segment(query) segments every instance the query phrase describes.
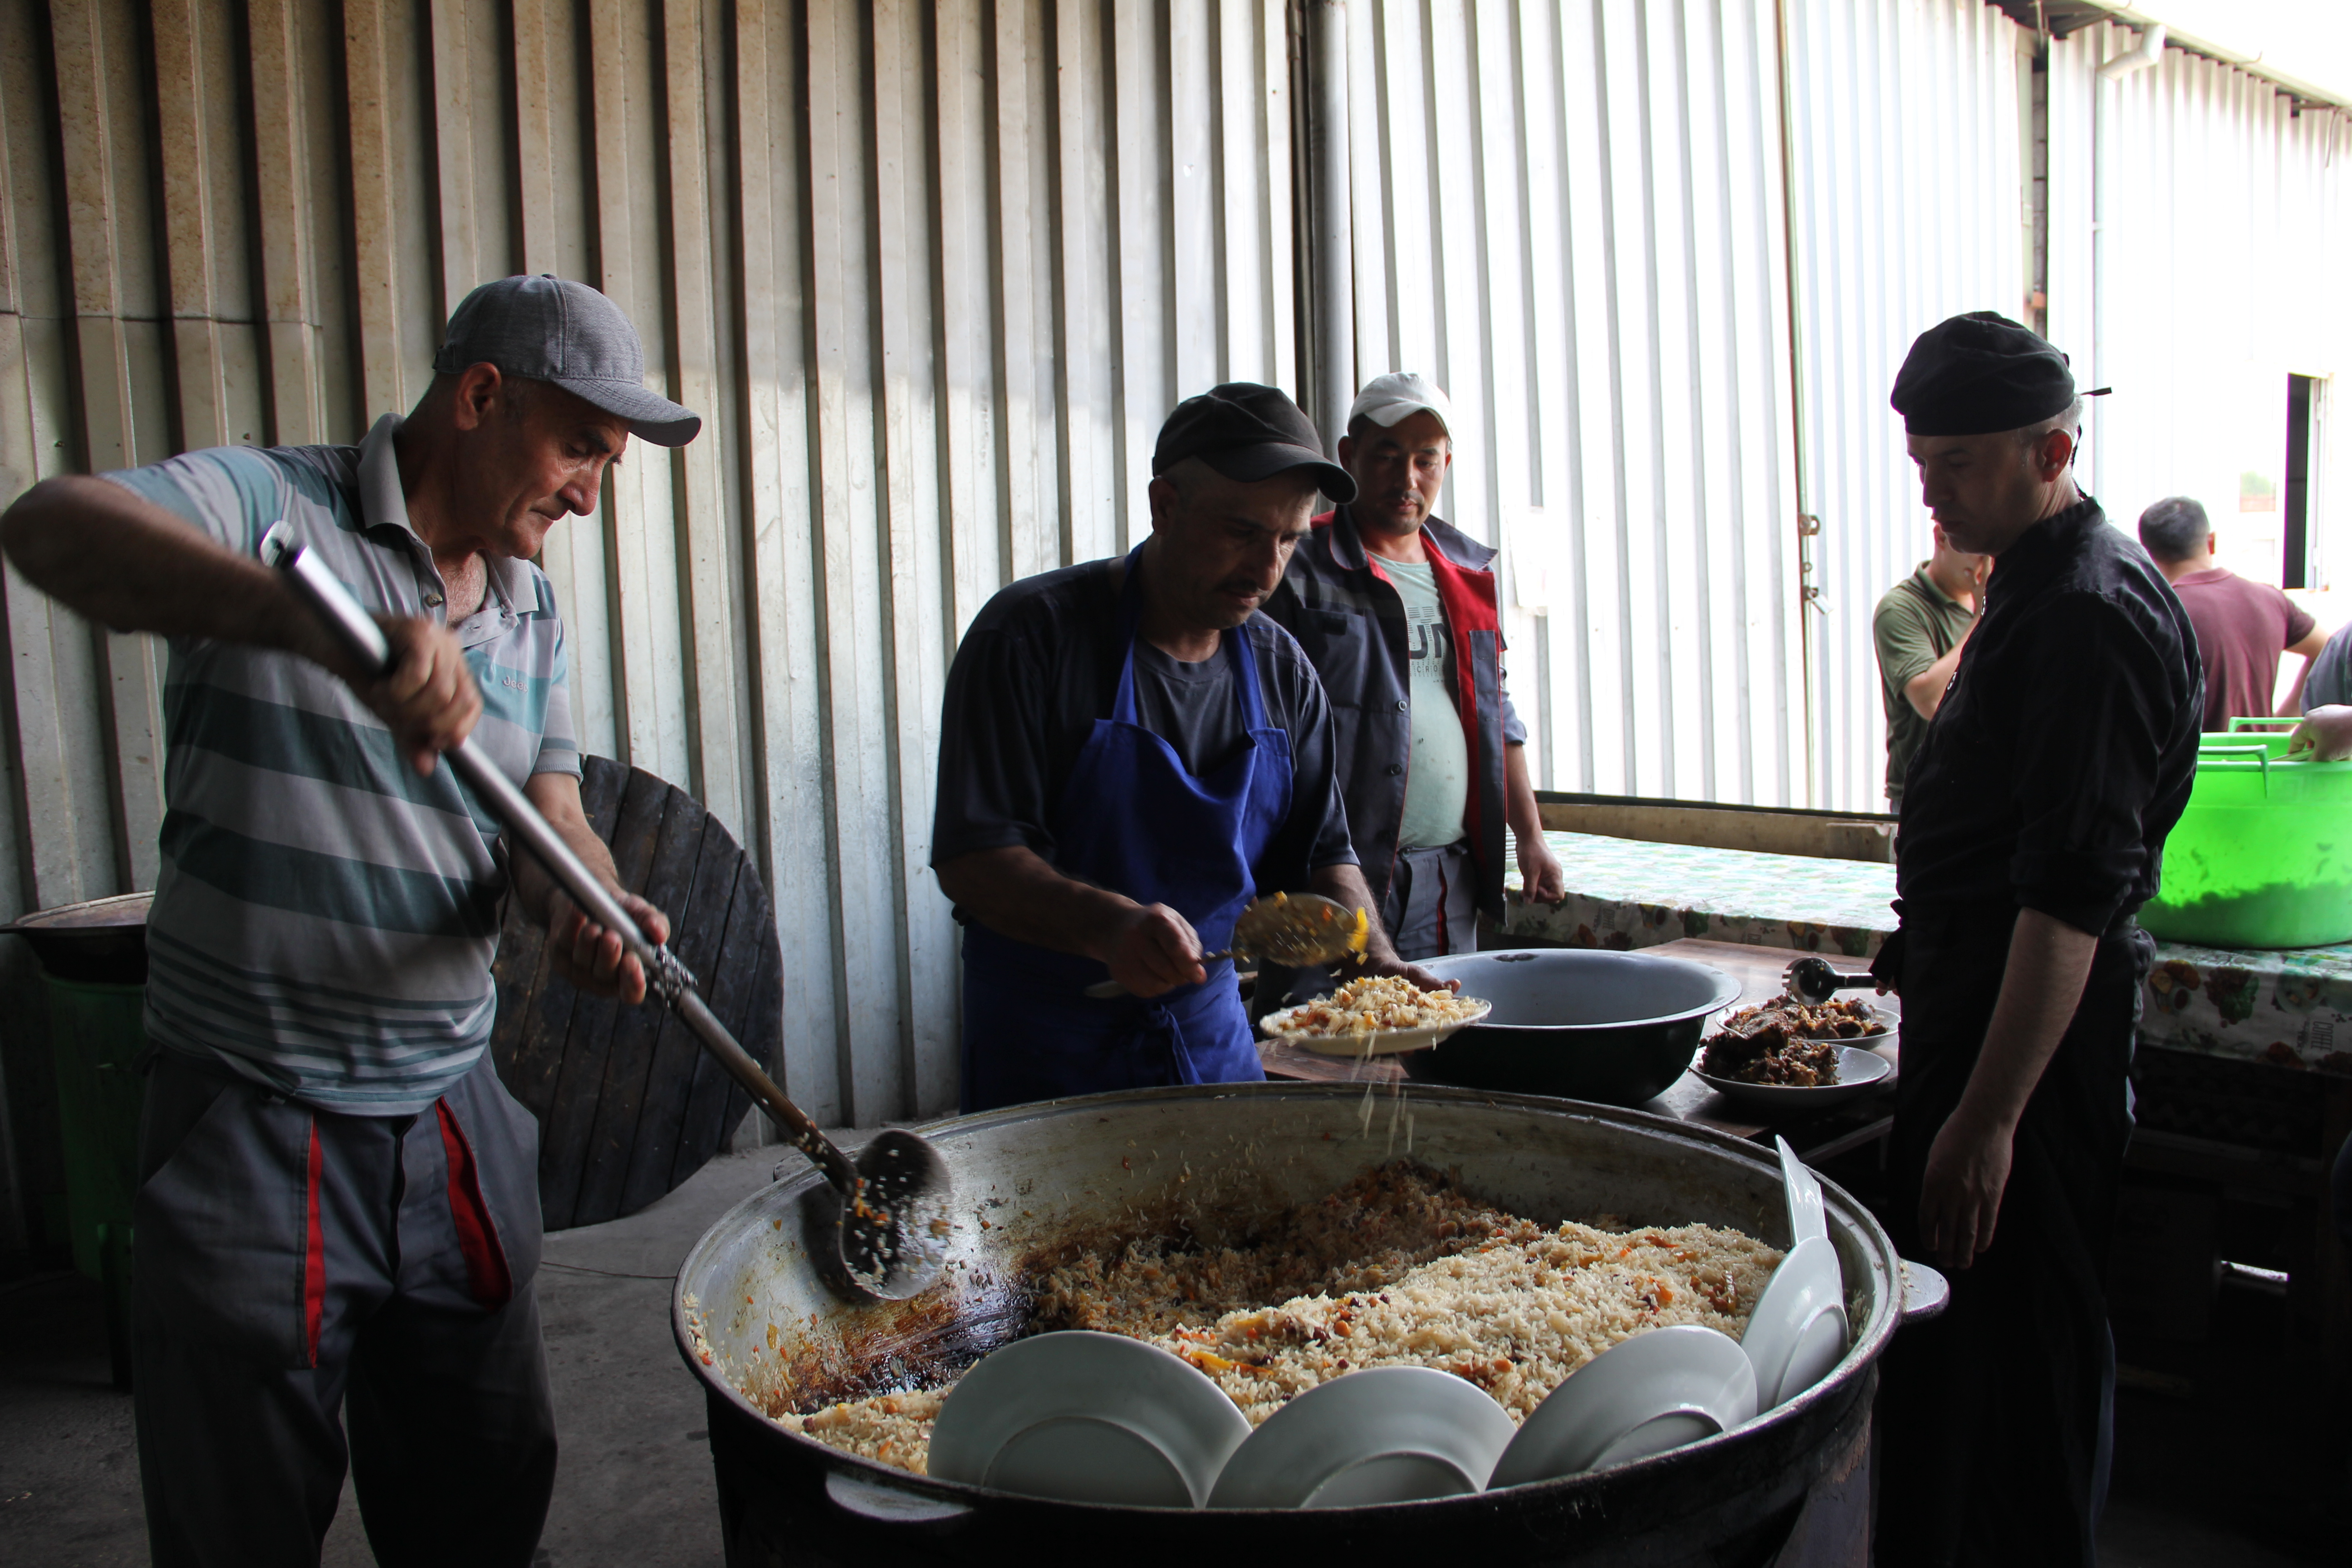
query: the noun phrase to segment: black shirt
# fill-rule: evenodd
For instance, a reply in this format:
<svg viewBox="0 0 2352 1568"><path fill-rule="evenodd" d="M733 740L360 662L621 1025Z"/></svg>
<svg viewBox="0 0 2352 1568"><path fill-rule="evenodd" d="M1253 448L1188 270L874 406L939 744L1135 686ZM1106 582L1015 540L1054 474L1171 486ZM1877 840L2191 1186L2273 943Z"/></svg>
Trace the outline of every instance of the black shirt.
<svg viewBox="0 0 2352 1568"><path fill-rule="evenodd" d="M1902 804L1897 885L1907 913L1970 905L2032 908L2094 935L2116 930L2157 890L2163 842L2190 794L2202 706L2202 679L2192 630L2177 596L2139 545L2108 524L2096 501L2087 499L2036 526L2000 556L1986 588L1986 607L1911 769Z"/></svg>
<svg viewBox="0 0 2352 1568"><path fill-rule="evenodd" d="M935 867L973 851L1024 845L1052 864L1055 844L1047 825L1096 721L1111 715L1124 652L1118 637L1118 595L1107 559L1017 581L993 596L973 621L955 656L946 685L931 861ZM1295 639L1260 613L1246 623L1268 724L1289 734L1293 777L1290 812L1255 868L1260 891L1304 889L1313 868L1355 862L1337 781L1329 709L1320 684ZM1181 663L1139 637L1134 644L1137 718L1170 743L1195 777L1213 772L1235 756L1246 737L1227 648L1199 663Z"/></svg>

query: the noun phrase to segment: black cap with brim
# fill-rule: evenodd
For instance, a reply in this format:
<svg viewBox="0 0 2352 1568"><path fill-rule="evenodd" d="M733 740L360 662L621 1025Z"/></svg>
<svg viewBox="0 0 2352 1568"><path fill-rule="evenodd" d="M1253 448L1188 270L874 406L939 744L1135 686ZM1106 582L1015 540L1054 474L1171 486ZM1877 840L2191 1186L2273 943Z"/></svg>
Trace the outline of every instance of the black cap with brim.
<svg viewBox="0 0 2352 1568"><path fill-rule="evenodd" d="M1907 435L1925 437L1967 437L2023 429L2056 416L2073 404L2079 394L2066 355L2026 327L1990 310L1950 318L1918 336L1898 374L1889 401L1904 417Z"/></svg>
<svg viewBox="0 0 2352 1568"><path fill-rule="evenodd" d="M1355 500L1357 486L1348 472L1323 455L1317 431L1297 405L1278 389L1256 384L1233 382L1183 401L1161 426L1152 461L1152 472L1158 476L1182 460L1198 458L1225 478L1243 483L1254 483L1297 469L1308 469L1321 493L1342 504Z"/></svg>
<svg viewBox="0 0 2352 1568"><path fill-rule="evenodd" d="M1316 451L1280 442L1221 452L1196 454L1224 477L1239 482L1255 482L1297 468L1310 468L1321 492L1338 501L1352 501L1357 489L1351 476Z"/></svg>

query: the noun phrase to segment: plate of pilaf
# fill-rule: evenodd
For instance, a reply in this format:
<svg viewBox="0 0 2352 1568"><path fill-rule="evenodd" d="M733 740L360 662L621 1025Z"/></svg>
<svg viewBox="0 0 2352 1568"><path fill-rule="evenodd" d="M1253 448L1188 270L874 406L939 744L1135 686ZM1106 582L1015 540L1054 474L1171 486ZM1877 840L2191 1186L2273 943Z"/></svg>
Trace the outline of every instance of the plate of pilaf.
<svg viewBox="0 0 2352 1568"><path fill-rule="evenodd" d="M1270 1037L1324 1055L1359 1057L1392 1055L1433 1046L1487 1016L1492 1004L1442 989L1423 992L1399 976L1366 976L1339 986L1334 993L1266 1016L1259 1026Z"/></svg>

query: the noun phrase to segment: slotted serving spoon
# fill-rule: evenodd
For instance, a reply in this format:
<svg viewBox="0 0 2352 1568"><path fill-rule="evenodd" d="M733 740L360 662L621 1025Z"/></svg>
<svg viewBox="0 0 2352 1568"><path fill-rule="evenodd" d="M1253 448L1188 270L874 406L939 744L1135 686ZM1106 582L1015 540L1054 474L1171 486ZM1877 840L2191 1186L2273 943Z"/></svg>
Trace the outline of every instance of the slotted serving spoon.
<svg viewBox="0 0 2352 1568"><path fill-rule="evenodd" d="M1784 984L1790 994L1811 1005L1821 1005L1830 1002L1838 991L1877 986L1877 978L1869 973L1853 973L1838 972L1825 960L1816 956L1807 956L1792 962L1784 973Z"/></svg>
<svg viewBox="0 0 2352 1568"><path fill-rule="evenodd" d="M1236 918L1229 950L1202 954L1202 962L1244 955L1296 968L1326 963L1351 955L1360 960L1368 941L1369 923L1364 910L1349 911L1333 900L1313 893L1276 893L1253 900ZM1085 988L1084 994L1092 999L1108 999L1129 994L1117 980L1105 980Z"/></svg>
<svg viewBox="0 0 2352 1568"><path fill-rule="evenodd" d="M703 1002L695 978L664 944L650 943L628 914L526 797L485 755L463 742L442 756L514 839L538 860L591 921L617 934L646 973L649 991L674 1011L701 1044L773 1119L792 1144L817 1164L830 1185L813 1194L804 1209L811 1258L835 1290L855 1300L897 1300L914 1296L932 1282L944 1258L952 1183L943 1160L928 1142L904 1130L885 1130L865 1143L854 1161L782 1091ZM394 663L381 628L323 563L285 535L282 524L264 541L263 558L280 570L355 659L387 675Z"/></svg>

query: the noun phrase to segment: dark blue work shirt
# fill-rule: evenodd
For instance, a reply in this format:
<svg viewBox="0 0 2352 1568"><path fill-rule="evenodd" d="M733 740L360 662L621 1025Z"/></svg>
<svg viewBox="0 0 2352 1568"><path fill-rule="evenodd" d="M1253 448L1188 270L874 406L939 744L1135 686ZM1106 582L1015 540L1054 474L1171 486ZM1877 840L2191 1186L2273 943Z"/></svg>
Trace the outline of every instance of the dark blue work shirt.
<svg viewBox="0 0 2352 1568"><path fill-rule="evenodd" d="M1113 559L1075 565L1018 581L996 594L975 617L952 661L945 687L931 856L933 868L974 852L1023 845L1055 864L1055 842L1048 825L1097 721L1110 714L1129 647L1119 637ZM1255 869L1263 890L1304 889L1317 868L1355 862L1338 781L1331 710L1311 665L1292 637L1261 613L1238 633L1251 637L1266 721L1289 736L1293 784L1291 811ZM1135 695L1141 724L1169 742L1187 770L1202 777L1228 763L1247 740L1234 685L1234 666L1223 652L1199 663L1181 662L1139 638L1134 645ZM1105 800L1101 810L1119 811L1123 803Z"/></svg>
<svg viewBox="0 0 2352 1568"><path fill-rule="evenodd" d="M2202 709L2202 675L2193 630L2175 594L2140 545L2109 524L2096 501L2087 498L2032 529L1999 558L1986 588L1986 607L1906 778L1898 842L1898 891L1907 917L1965 907L2034 909L2093 935L2118 929L2157 891L2163 843L2190 794Z"/></svg>

